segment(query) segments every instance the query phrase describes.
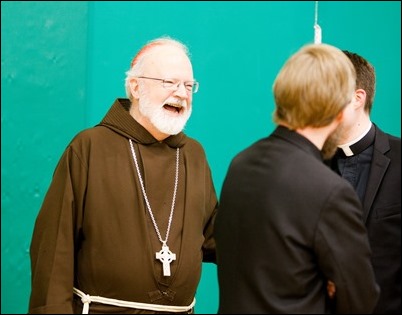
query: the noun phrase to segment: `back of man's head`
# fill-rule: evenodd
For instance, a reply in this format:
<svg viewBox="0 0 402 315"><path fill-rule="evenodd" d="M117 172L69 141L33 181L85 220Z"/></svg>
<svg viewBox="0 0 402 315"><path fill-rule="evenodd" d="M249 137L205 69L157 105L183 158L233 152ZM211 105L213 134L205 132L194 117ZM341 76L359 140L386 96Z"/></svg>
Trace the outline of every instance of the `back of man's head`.
<svg viewBox="0 0 402 315"><path fill-rule="evenodd" d="M317 128L329 125L351 100L355 89L356 76L354 67L351 62L341 50L333 46L326 44L310 44L303 47L288 59L280 71L276 78L273 86L273 90L276 106L274 114L274 121L278 124L284 125L291 129L296 129L308 127L313 127Z"/></svg>

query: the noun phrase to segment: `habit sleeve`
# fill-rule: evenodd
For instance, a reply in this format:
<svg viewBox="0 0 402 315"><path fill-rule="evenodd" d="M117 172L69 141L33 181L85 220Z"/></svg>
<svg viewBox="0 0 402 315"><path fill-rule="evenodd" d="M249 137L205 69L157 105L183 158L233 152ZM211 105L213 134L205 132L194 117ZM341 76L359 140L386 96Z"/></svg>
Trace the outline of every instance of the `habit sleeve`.
<svg viewBox="0 0 402 315"><path fill-rule="evenodd" d="M81 209L84 195L86 172L86 167L69 146L64 153L55 170L52 181L36 221L30 250L32 267L32 293L29 307L30 313L36 314L73 313L72 304L74 276L74 241L79 232L79 224L76 210Z"/></svg>

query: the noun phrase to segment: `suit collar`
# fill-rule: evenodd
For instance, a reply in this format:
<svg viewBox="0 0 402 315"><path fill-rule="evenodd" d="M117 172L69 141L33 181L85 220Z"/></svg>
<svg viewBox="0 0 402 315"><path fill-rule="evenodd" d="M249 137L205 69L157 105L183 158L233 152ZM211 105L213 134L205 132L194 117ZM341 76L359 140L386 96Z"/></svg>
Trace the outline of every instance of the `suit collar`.
<svg viewBox="0 0 402 315"><path fill-rule="evenodd" d="M308 153L314 156L323 162L321 152L312 142L305 137L293 130L291 130L284 126L279 126L274 130L273 135L281 138L289 142L290 142Z"/></svg>
<svg viewBox="0 0 402 315"><path fill-rule="evenodd" d="M385 155L390 149L390 145L389 140L386 134L381 131L377 126L375 129L375 137L373 154L369 178L369 180L367 184L365 196L363 202L363 218L364 222L366 222L376 195L377 195L380 185L390 164L390 158Z"/></svg>

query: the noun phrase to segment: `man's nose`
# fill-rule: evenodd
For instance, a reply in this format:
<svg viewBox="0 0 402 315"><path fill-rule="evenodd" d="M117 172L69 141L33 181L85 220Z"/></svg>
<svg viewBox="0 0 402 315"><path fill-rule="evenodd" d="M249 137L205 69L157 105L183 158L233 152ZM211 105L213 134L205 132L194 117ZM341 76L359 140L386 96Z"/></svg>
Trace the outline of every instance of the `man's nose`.
<svg viewBox="0 0 402 315"><path fill-rule="evenodd" d="M184 82L180 82L178 85L177 90L176 88L175 95L176 95L182 98L186 98L188 97L188 93L189 93L186 88Z"/></svg>

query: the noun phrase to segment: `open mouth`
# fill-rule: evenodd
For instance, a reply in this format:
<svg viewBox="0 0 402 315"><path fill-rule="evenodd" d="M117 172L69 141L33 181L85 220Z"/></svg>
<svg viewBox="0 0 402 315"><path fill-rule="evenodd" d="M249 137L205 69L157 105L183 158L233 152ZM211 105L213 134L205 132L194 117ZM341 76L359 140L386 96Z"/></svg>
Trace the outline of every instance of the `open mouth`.
<svg viewBox="0 0 402 315"><path fill-rule="evenodd" d="M181 104L175 103L167 103L162 107L167 110L174 113L181 113L179 112L183 111L183 106Z"/></svg>

